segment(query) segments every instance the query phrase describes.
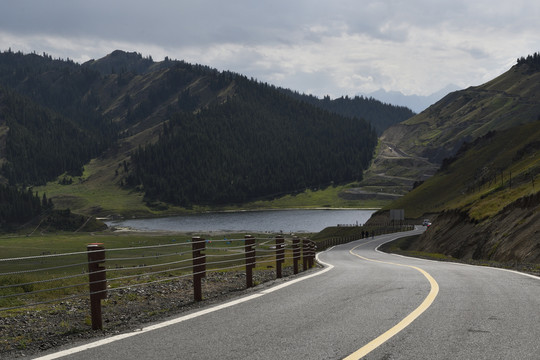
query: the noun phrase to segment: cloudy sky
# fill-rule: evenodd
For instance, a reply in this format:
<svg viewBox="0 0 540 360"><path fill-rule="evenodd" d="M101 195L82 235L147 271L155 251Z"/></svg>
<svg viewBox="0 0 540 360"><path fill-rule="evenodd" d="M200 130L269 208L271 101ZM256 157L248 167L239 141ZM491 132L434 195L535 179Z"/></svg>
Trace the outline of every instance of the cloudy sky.
<svg viewBox="0 0 540 360"><path fill-rule="evenodd" d="M540 51L540 1L534 0L325 0L84 0L0 0L0 50L47 53L56 58L69 58L79 62L102 57L116 49L138 52L157 61L166 57L207 65L220 70L230 70L269 83L320 96L329 95L333 98L344 95L366 94L379 89L407 94L428 95L452 84L463 88L484 83L507 70L520 57Z"/></svg>

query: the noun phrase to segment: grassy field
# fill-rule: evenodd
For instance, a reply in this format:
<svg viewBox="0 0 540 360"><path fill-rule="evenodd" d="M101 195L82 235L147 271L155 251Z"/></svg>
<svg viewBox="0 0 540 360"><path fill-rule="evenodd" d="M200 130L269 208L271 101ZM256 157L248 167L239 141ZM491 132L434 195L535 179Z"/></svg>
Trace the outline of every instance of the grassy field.
<svg viewBox="0 0 540 360"><path fill-rule="evenodd" d="M136 216L150 216L161 212L150 209L143 201L143 194L141 193L124 189L117 185L114 179L114 170L110 169L109 165L98 160L92 160L89 164L85 166L85 170L82 176L72 178L73 183L69 185L62 185L57 181L50 182L45 186L37 187L34 189L40 193L46 193L48 198L52 199L57 209L69 208L75 212L88 215L93 214L105 215L116 214L123 214L127 217ZM60 175L59 180L64 177Z"/></svg>
<svg viewBox="0 0 540 360"><path fill-rule="evenodd" d="M301 193L294 195L288 195L272 200L251 202L242 205L242 208L253 209L308 208L349 208L376 209L381 207L385 203L377 200L348 200L340 197L340 193L345 189L356 186L356 184L347 184L349 185L331 186L324 189L312 190L309 189Z"/></svg>
<svg viewBox="0 0 540 360"><path fill-rule="evenodd" d="M113 288L171 278L192 273L191 235L163 235L134 233L124 234L97 233L95 234L61 234L38 236L12 236L0 238L0 296L19 295L0 299L0 307L10 307L67 297L88 291L87 259L86 248L89 243L103 243L106 250L106 261L108 285ZM202 236L206 241L207 271L244 270L245 258L243 234L230 234L213 238ZM273 234L254 235L257 239L257 264L255 271L275 266L275 251L270 248L276 243ZM292 265L292 252L289 248L286 252L285 266ZM49 291L49 289L67 286L71 287ZM62 256L55 256L68 253L72 255ZM5 261L15 258L21 259Z"/></svg>

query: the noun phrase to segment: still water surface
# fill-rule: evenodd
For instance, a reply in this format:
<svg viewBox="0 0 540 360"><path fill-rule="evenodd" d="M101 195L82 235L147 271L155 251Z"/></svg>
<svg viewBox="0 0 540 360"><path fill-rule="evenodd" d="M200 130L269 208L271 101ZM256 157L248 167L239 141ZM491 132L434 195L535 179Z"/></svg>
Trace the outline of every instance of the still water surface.
<svg viewBox="0 0 540 360"><path fill-rule="evenodd" d="M251 211L216 213L208 213L149 219L137 219L107 222L107 225L115 227L127 227L135 230L150 231L208 232L215 231L242 232L267 232L276 233L281 231L285 233L298 232L318 232L329 226L336 226L340 224L362 224L366 222L374 211L370 210L281 210Z"/></svg>

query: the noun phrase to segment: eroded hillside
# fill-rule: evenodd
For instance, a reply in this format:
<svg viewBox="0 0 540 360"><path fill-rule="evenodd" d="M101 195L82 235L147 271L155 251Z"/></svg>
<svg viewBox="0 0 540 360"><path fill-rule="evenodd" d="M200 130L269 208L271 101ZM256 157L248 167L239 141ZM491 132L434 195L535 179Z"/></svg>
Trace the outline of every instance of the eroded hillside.
<svg viewBox="0 0 540 360"><path fill-rule="evenodd" d="M469 142L494 130L503 130L522 124L535 121L540 118L540 71L525 62L513 67L505 73L486 84L451 93L421 113L406 121L387 129L380 138L379 150L361 185L371 192L389 186L392 191L398 194L404 194L411 190L414 184L423 181L433 175L445 159L454 155L464 142Z"/></svg>
<svg viewBox="0 0 540 360"><path fill-rule="evenodd" d="M530 123L495 132L491 132L470 143L465 143L455 156L444 161L441 169L432 177L412 191L386 208L403 208L408 219L416 219L416 223L421 223L422 218L429 218L433 223L418 240L410 245L409 249L431 253L439 253L465 260L485 260L501 262L540 263L540 120ZM369 222L388 221L388 211L382 211Z"/></svg>

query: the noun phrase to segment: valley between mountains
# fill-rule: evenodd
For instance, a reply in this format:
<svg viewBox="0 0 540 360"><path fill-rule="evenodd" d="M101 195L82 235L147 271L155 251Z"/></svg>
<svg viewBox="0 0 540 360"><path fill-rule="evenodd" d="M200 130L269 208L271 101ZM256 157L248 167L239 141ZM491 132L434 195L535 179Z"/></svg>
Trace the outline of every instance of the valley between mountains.
<svg viewBox="0 0 540 360"><path fill-rule="evenodd" d="M270 208L319 207L381 208L370 223L387 223L389 209L404 209L407 222L419 224L427 217L433 225L408 248L422 252L439 254L462 260L527 264L536 270L540 261L538 178L540 171L540 62L538 54L520 58L509 70L485 84L450 93L418 115L403 107L381 103L366 97L323 99L262 83L238 74L168 58L160 62L121 50L83 64L10 50L0 54L0 187L6 199L0 223L4 231L44 231L97 229L101 227L87 218L160 216L191 212Z"/></svg>

